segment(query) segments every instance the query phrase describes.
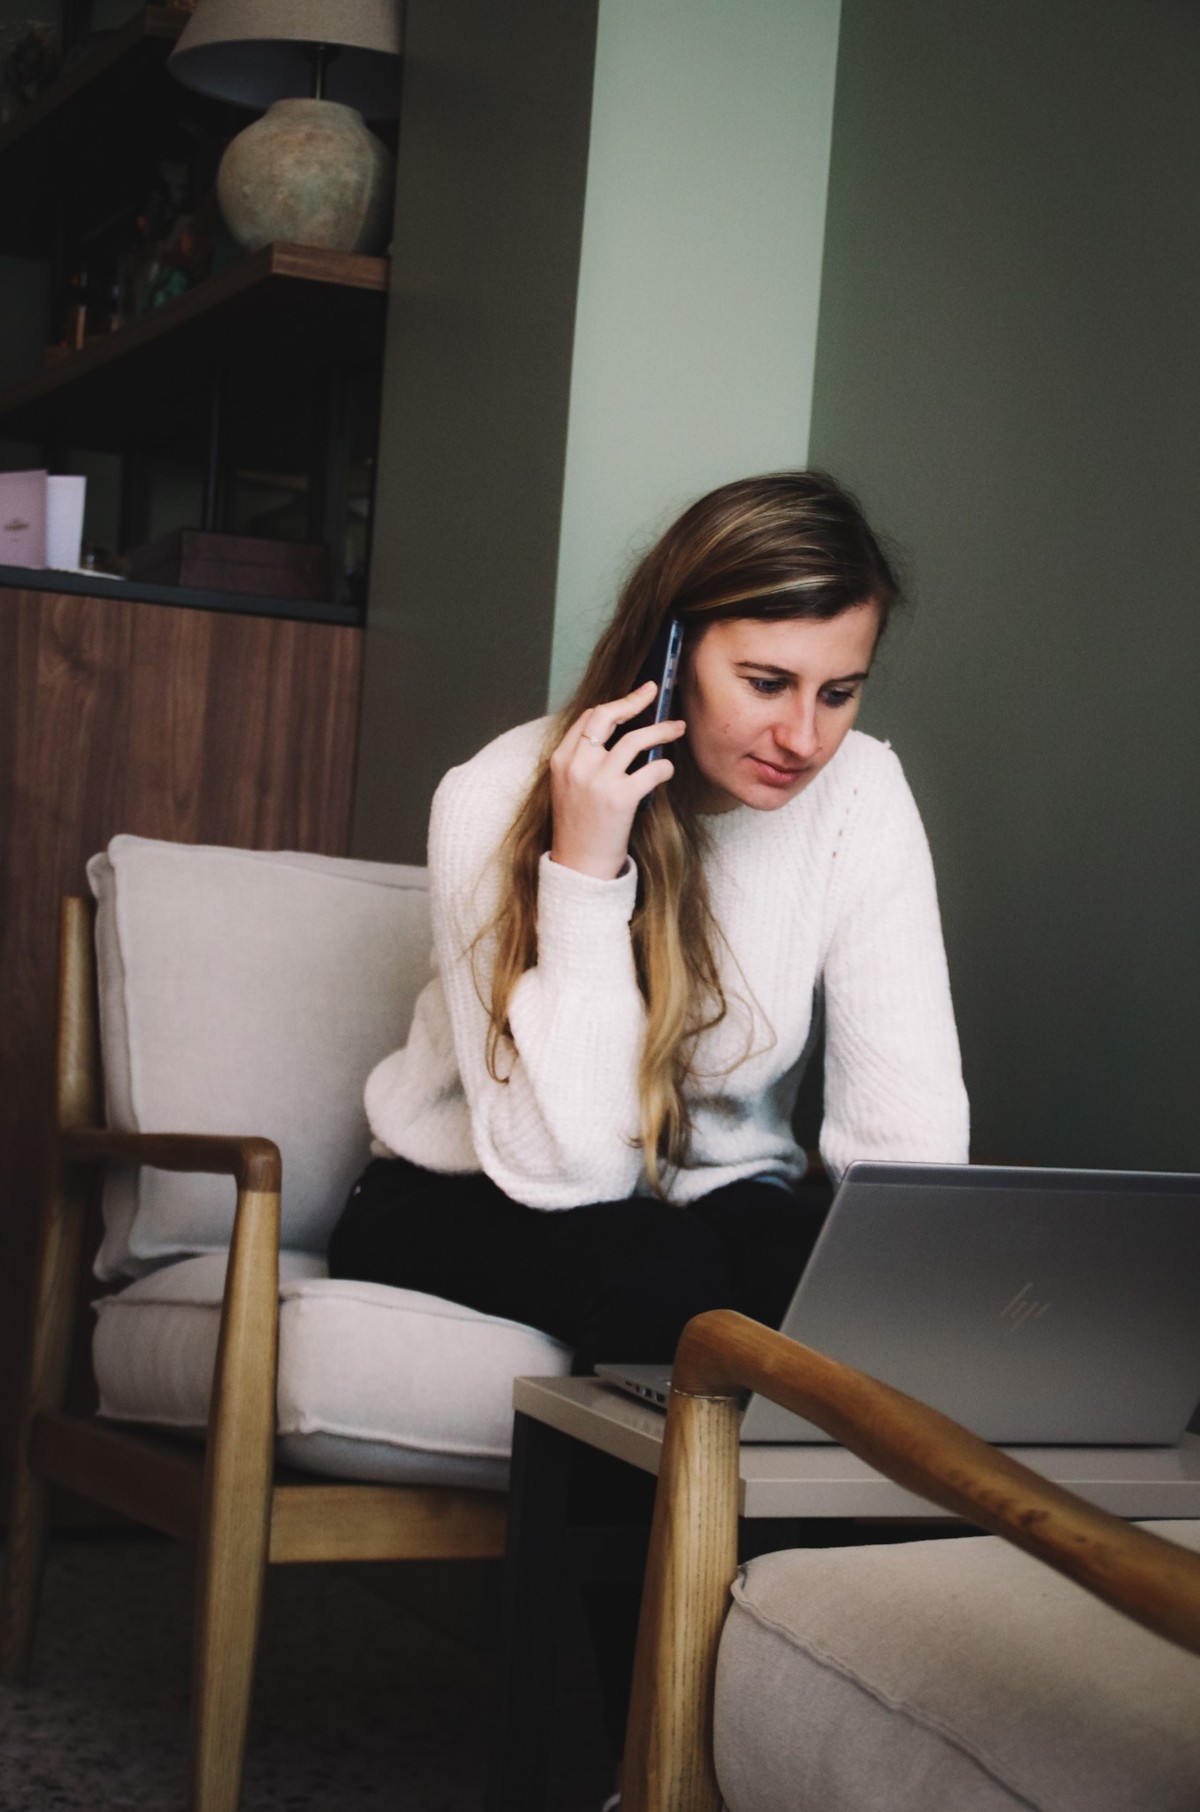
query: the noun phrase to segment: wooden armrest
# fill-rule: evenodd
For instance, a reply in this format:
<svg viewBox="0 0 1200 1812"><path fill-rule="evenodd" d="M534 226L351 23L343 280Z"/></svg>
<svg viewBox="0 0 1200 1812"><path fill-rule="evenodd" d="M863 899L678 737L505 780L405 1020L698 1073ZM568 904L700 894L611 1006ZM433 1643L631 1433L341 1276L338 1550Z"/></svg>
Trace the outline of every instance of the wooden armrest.
<svg viewBox="0 0 1200 1812"><path fill-rule="evenodd" d="M86 1127L70 1127L60 1134L62 1156L69 1162L90 1165L144 1164L173 1171L231 1175L241 1189L253 1191L279 1191L281 1184L281 1158L277 1145L262 1137L184 1133L138 1133Z"/></svg>
<svg viewBox="0 0 1200 1812"><path fill-rule="evenodd" d="M1189 1650L1200 1653L1200 1555L1130 1525L1052 1483L916 1400L732 1311L714 1311L690 1322L677 1350L655 1505L636 1656L622 1802L629 1812L718 1812L720 1804L711 1753L713 1686L717 1649L737 1564L739 1422L745 1391L757 1391L811 1421L892 1481L1019 1546L1134 1620Z"/></svg>
<svg viewBox="0 0 1200 1812"><path fill-rule="evenodd" d="M205 1491L208 1502L248 1495L262 1515L267 1514L274 1439L278 1325L281 1154L274 1143L262 1137L166 1133L133 1133L75 1125L59 1132L59 1156L67 1166L142 1164L173 1171L229 1175L236 1180L237 1194L224 1287L208 1427Z"/></svg>
<svg viewBox="0 0 1200 1812"><path fill-rule="evenodd" d="M1125 1522L1046 1479L917 1400L729 1310L696 1317L683 1335L673 1372L674 1387L692 1396L719 1397L751 1389L802 1415L896 1483L1026 1550L1145 1626L1195 1652L1200 1652L1200 1556Z"/></svg>

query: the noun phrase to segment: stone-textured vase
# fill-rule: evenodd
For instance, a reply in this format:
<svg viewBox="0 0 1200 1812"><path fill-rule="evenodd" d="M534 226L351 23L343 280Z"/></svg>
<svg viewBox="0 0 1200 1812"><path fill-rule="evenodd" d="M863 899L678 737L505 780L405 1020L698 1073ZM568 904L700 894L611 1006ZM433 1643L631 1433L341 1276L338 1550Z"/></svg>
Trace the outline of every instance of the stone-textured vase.
<svg viewBox="0 0 1200 1812"><path fill-rule="evenodd" d="M323 100L294 98L275 101L264 115L235 138L225 152L218 173L218 199L227 224L236 241L250 251L277 240L353 252L380 252L389 238L395 160L353 107Z"/></svg>

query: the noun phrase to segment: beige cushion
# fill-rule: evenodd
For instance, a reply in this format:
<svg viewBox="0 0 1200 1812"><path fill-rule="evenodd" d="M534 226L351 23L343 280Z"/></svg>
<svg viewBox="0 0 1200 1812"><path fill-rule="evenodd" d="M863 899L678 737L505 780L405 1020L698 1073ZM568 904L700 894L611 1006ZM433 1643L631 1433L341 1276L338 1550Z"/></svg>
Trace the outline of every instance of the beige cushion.
<svg viewBox="0 0 1200 1812"><path fill-rule="evenodd" d="M278 1142L284 1159L283 1245L320 1254L354 1177L368 1160L369 1134L362 1106L363 1083L374 1063L406 1038L413 1002L429 971L430 938L425 870L299 854L250 852L119 837L88 868L96 899L101 1032L109 1124L122 1129L258 1134ZM104 1199L106 1234L95 1266L101 1277L137 1276L169 1257L227 1247L235 1195L229 1179L185 1176L147 1168L110 1177Z"/></svg>
<svg viewBox="0 0 1200 1812"><path fill-rule="evenodd" d="M327 1278L324 1262L306 1254L283 1253L277 1410L280 1458L308 1470L341 1477L414 1484L446 1483L503 1489L511 1443L513 1378L522 1374L557 1375L569 1371L570 1353L546 1334L417 1292ZM198 1433L206 1423L226 1259L205 1255L168 1265L99 1303L93 1356L103 1415Z"/></svg>
<svg viewBox="0 0 1200 1812"><path fill-rule="evenodd" d="M862 1548L791 1551L764 1556L740 1573L720 1650L715 1717L717 1773L729 1812L1064 1812L1194 1812L1200 1801L1200 1660L1144 1631L1006 1543L981 1537ZM1200 1550L1200 1523L1159 1523L1149 1527Z"/></svg>

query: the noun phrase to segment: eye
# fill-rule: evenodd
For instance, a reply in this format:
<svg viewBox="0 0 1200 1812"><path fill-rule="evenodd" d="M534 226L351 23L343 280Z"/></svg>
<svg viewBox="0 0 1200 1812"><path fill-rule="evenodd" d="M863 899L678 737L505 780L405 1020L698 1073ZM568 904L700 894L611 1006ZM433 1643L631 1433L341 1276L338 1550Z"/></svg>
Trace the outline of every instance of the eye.
<svg viewBox="0 0 1200 1812"><path fill-rule="evenodd" d="M760 697L775 697L782 693L787 683L783 678L770 678L755 676L746 676L749 687Z"/></svg>
<svg viewBox="0 0 1200 1812"><path fill-rule="evenodd" d="M854 701L857 695L856 689L836 688L827 688L821 693L822 702L834 708L840 708Z"/></svg>

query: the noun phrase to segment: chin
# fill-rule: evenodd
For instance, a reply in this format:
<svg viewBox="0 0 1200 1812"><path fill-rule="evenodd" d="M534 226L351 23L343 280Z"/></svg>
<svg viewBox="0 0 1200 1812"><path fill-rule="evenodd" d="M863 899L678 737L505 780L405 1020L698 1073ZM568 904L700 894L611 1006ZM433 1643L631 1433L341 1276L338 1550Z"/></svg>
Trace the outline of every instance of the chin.
<svg viewBox="0 0 1200 1812"><path fill-rule="evenodd" d="M718 812L731 810L740 806L757 811L768 812L780 810L798 796L811 779L812 775L805 775L802 783L782 788L766 783L740 780L736 783L714 785L712 790L719 803L712 808Z"/></svg>
<svg viewBox="0 0 1200 1812"><path fill-rule="evenodd" d="M804 782L786 789L781 789L764 786L755 789L753 797L745 797L742 802L753 809L766 812L779 810L793 801L804 789L808 782L807 775Z"/></svg>

